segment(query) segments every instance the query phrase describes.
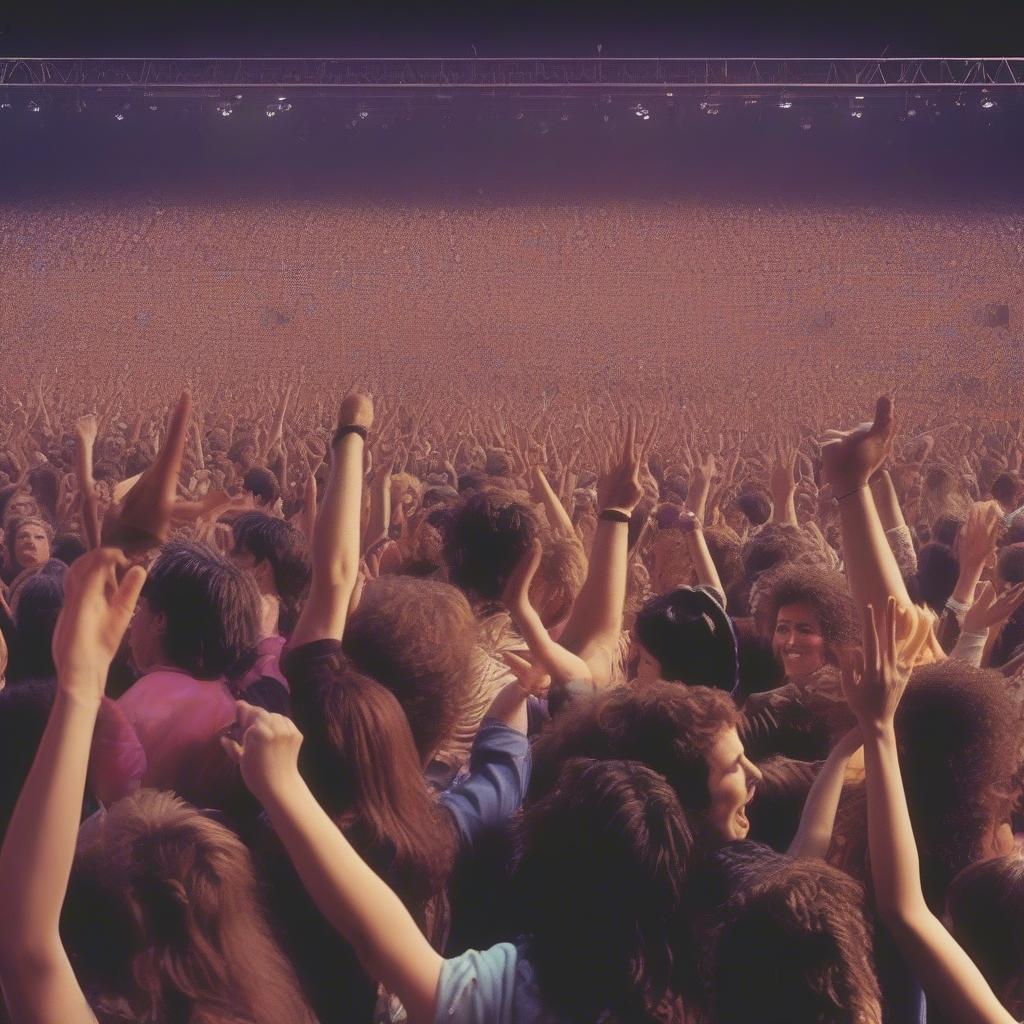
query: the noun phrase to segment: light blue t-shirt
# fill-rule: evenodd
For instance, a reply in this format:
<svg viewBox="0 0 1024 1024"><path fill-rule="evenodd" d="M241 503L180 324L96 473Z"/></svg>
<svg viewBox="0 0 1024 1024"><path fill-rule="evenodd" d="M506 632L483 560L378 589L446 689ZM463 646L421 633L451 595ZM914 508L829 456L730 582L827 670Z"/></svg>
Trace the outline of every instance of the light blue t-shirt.
<svg viewBox="0 0 1024 1024"><path fill-rule="evenodd" d="M483 951L470 950L443 963L438 986L435 1024L566 1024L565 1018L552 1012L544 1006L533 968L520 949L510 943L501 943Z"/></svg>

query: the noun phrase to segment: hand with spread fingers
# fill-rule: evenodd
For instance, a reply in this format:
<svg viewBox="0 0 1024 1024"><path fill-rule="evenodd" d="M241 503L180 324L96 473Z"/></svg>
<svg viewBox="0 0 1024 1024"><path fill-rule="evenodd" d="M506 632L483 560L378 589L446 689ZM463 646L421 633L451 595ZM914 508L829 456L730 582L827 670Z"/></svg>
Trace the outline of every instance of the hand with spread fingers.
<svg viewBox="0 0 1024 1024"><path fill-rule="evenodd" d="M850 707L861 726L862 731L874 725L891 725L898 705L910 677L910 670L905 663L899 660L897 650L897 611L895 599L890 597L882 614L878 615L869 604L865 615L863 651L852 648L844 648L839 651L843 692Z"/></svg>

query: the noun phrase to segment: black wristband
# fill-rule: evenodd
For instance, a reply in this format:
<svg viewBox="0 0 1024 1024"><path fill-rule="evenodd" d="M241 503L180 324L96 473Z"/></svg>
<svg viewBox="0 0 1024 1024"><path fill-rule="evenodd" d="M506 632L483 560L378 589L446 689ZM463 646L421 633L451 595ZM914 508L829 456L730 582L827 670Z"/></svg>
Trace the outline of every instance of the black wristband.
<svg viewBox="0 0 1024 1024"><path fill-rule="evenodd" d="M354 424L339 426L334 433L331 444L332 449L344 436L354 433L357 434L366 442L368 437L368 428Z"/></svg>
<svg viewBox="0 0 1024 1024"><path fill-rule="evenodd" d="M599 520L628 524L631 520L631 515L620 509L614 508L609 508L601 511L598 516Z"/></svg>

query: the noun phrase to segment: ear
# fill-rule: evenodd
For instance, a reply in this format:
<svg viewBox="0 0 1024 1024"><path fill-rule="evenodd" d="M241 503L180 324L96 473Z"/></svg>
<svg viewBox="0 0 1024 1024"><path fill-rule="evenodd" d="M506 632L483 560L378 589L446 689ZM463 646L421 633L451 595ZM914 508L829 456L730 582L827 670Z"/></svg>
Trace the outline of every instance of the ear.
<svg viewBox="0 0 1024 1024"><path fill-rule="evenodd" d="M165 613L160 612L153 615L152 620L154 633L161 637L165 634L167 626L167 618Z"/></svg>

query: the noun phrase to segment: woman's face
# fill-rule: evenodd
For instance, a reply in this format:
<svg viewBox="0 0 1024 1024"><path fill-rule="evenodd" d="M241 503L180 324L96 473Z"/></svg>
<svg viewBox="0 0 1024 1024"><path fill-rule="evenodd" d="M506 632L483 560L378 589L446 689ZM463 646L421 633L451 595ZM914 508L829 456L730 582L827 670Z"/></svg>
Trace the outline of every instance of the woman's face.
<svg viewBox="0 0 1024 1024"><path fill-rule="evenodd" d="M746 757L742 743L735 728L731 727L722 732L708 756L710 805L707 815L708 822L723 841L743 840L749 833L750 824L746 814L746 807L754 796L757 784L763 778L760 770Z"/></svg>
<svg viewBox="0 0 1024 1024"><path fill-rule="evenodd" d="M811 606L803 602L779 607L773 637L773 652L784 667L787 678L806 676L823 667L826 662L826 647L818 615Z"/></svg>
<svg viewBox="0 0 1024 1024"><path fill-rule="evenodd" d="M15 557L19 565L23 568L35 567L47 561L50 557L50 549L49 540L43 527L34 523L28 523L18 529L15 539Z"/></svg>

